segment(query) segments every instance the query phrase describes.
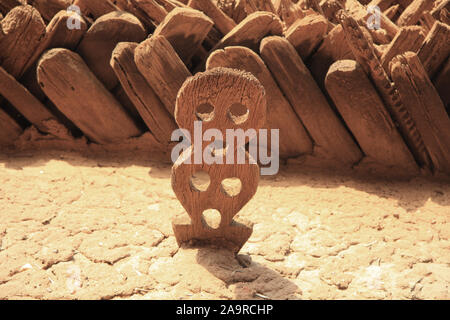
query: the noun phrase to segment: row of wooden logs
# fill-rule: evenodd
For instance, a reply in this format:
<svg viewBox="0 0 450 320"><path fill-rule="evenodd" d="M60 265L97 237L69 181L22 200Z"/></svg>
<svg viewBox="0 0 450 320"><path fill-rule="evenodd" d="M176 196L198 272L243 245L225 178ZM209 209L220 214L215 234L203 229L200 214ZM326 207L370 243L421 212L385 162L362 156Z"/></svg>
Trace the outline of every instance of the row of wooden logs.
<svg viewBox="0 0 450 320"><path fill-rule="evenodd" d="M342 0L317 1L267 0L117 0L0 0L0 144L5 146L14 142L28 125L32 125L42 133L62 138L70 134L77 137L83 134L93 143L108 144L138 136L149 130L161 148L169 148L172 133L177 127L173 116L177 94L185 80L197 72L218 67L227 67L248 71L255 75L265 88L268 101L267 128L280 128L280 154L282 158L292 158L307 154L338 161L349 167L365 159L385 166L401 168L414 172L421 168L431 172L450 173L450 119L446 110L449 106L450 54L449 0L374 0L370 1ZM372 30L366 27L371 14L367 9L368 4L381 8L381 29ZM67 22L75 16L66 9L74 3L83 12L78 29L68 29Z"/></svg>

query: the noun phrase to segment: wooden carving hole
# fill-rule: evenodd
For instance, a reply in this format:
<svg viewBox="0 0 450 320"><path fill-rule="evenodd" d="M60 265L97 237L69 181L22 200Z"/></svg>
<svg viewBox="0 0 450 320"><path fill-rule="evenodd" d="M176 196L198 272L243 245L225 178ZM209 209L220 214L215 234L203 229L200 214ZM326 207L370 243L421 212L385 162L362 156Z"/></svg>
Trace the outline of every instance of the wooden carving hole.
<svg viewBox="0 0 450 320"><path fill-rule="evenodd" d="M248 119L249 115L249 111L247 107L246 108L243 104L237 103L235 103L229 108L228 113L229 118L233 121L234 124L239 125L245 123Z"/></svg>
<svg viewBox="0 0 450 320"><path fill-rule="evenodd" d="M214 118L214 106L208 103L203 103L196 108L196 113L195 111L197 118L201 121L208 122L213 120Z"/></svg>
<svg viewBox="0 0 450 320"><path fill-rule="evenodd" d="M205 192L209 188L210 182L210 178L209 174L204 171L199 171L195 173L194 174L190 179L190 183L193 190L200 192Z"/></svg>
<svg viewBox="0 0 450 320"><path fill-rule="evenodd" d="M238 196L242 189L242 183L240 179L238 178L226 178L228 179L224 179L221 183L221 189L224 194L230 197L233 197Z"/></svg>
<svg viewBox="0 0 450 320"><path fill-rule="evenodd" d="M203 219L208 226L213 229L218 229L220 225L221 221L221 215L219 211L214 209L208 209L204 211L202 215L203 217Z"/></svg>

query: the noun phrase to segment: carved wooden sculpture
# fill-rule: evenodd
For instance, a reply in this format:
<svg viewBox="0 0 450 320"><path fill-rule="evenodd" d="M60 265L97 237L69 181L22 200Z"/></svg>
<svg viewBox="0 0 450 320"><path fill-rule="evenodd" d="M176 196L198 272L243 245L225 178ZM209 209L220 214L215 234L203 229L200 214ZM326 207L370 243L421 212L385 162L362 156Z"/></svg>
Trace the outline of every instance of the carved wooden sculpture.
<svg viewBox="0 0 450 320"><path fill-rule="evenodd" d="M182 153L172 169L172 186L176 195L190 217L190 221L174 221L173 226L175 235L179 245L186 242L203 243L213 243L230 249L237 253L251 235L253 227L236 222L232 219L252 197L256 192L259 179L259 166L246 154L245 164L226 164L225 157L231 151L235 156L239 149L244 149L244 145L239 143L239 139L233 143L227 142L222 150L210 151L223 156L223 164L208 164L204 161L200 164L194 164L194 152L200 152L202 156L208 147L196 150L197 144L192 141L191 147ZM176 104L175 117L179 127L186 129L194 138L194 121L202 120L202 134L209 129L218 129L225 138L227 129L253 129L258 130L263 127L266 119L266 100L264 88L254 76L246 72L223 68L216 68L188 79L183 85L179 92ZM203 216L204 210L214 209L220 212L221 216L220 225L215 229L208 225ZM237 178L241 181L241 191L236 194L229 193L225 187L226 179ZM192 178L201 172L206 173L210 176L209 185L203 188L195 184ZM241 110L245 108L247 112L239 115L234 112L237 105ZM192 159L191 165L185 160ZM204 108L209 105L209 109Z"/></svg>

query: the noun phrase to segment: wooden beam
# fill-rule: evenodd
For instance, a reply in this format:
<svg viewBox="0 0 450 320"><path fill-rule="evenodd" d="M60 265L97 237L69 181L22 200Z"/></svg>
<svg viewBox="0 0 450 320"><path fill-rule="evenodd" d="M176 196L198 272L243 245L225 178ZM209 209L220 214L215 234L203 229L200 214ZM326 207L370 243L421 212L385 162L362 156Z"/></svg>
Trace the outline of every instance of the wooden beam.
<svg viewBox="0 0 450 320"><path fill-rule="evenodd" d="M16 78L22 76L29 61L38 47L45 34L45 24L37 10L32 7L28 6L19 6L12 9L1 22L0 31L0 64L5 70Z"/></svg>
<svg viewBox="0 0 450 320"><path fill-rule="evenodd" d="M433 6L434 0L414 0L401 14L397 21L397 25L401 27L404 26L412 25L416 24L419 20L424 11L431 10Z"/></svg>
<svg viewBox="0 0 450 320"><path fill-rule="evenodd" d="M358 142L362 150L367 157L381 165L401 168L418 173L418 167L412 155L403 140L377 92L361 67L353 60L341 60L334 63L330 68L325 81L328 92L332 98L340 114Z"/></svg>
<svg viewBox="0 0 450 320"><path fill-rule="evenodd" d="M293 46L286 39L279 37L267 37L262 41L260 50L262 57L265 62L297 114L300 118L308 131L315 144L315 153L329 157L348 165L352 165L358 162L363 156L360 150L342 123L332 109Z"/></svg>
<svg viewBox="0 0 450 320"><path fill-rule="evenodd" d="M142 118L159 143L166 146L171 142L171 133L178 128L173 118L167 110L154 91L149 85L143 76L139 72L134 60L135 51L138 45L137 43L122 42L118 44L112 54L111 64L120 82L126 93L136 108Z"/></svg>
<svg viewBox="0 0 450 320"><path fill-rule="evenodd" d="M179 90L185 81L191 74L166 38L162 36L153 36L142 42L135 50L135 61L139 71L144 77L163 103L171 115L174 114L176 98Z"/></svg>
<svg viewBox="0 0 450 320"><path fill-rule="evenodd" d="M193 55L197 52L214 24L210 18L200 11L190 8L176 8L170 12L159 26L158 26L153 34L155 36L164 36L170 43L179 56L185 64L189 64Z"/></svg>
<svg viewBox="0 0 450 320"><path fill-rule="evenodd" d="M20 136L23 130L22 129L13 118L11 118L0 106L0 147L4 147L13 144L16 139Z"/></svg>
<svg viewBox="0 0 450 320"><path fill-rule="evenodd" d="M224 35L228 34L237 24L219 8L217 6L212 0L190 0L188 5L194 9L201 11L204 13L214 21L214 24L219 31Z"/></svg>
<svg viewBox="0 0 450 320"><path fill-rule="evenodd" d="M113 70L109 64L112 52L117 44L122 41L141 42L146 38L146 32L144 27L138 19L130 13L122 12L111 12L97 19L92 25L86 33L77 48L77 53L79 53L91 70L109 91L118 85L118 80Z"/></svg>
<svg viewBox="0 0 450 320"><path fill-rule="evenodd" d="M73 0L28 0L28 4L32 5L35 8L39 11L43 19L47 22L48 22L53 19L53 18L56 14L62 10L66 11L68 7L72 4Z"/></svg>
<svg viewBox="0 0 450 320"><path fill-rule="evenodd" d="M51 99L58 109L93 141L99 143L111 143L133 137L139 136L142 132L135 124L132 119L112 95L93 74L79 55L66 49L53 49L46 52L39 61L37 71L39 83L47 96Z"/></svg>
<svg viewBox="0 0 450 320"><path fill-rule="evenodd" d="M403 103L409 111L417 126L425 142L426 147L431 158L435 170L450 173L450 120L443 103L428 76L417 55L411 52L396 56L391 66L391 72L393 79L397 84Z"/></svg>

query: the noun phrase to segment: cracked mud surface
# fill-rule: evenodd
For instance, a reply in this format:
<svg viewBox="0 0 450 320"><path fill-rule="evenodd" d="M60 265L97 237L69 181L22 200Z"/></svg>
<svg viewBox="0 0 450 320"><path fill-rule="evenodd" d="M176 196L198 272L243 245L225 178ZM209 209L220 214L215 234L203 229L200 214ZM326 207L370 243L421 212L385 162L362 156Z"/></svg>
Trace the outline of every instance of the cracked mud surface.
<svg viewBox="0 0 450 320"><path fill-rule="evenodd" d="M68 153L60 153L50 156L32 155L0 156L0 299L301 299L450 299L450 184L417 178L407 181L383 181L290 166L283 168L279 176L262 178L257 194L241 212L240 216L254 223L253 235L241 251L240 264L230 252L213 248L178 248L172 231L171 220L185 213L173 194L170 183L170 166L143 161L86 158Z"/></svg>

